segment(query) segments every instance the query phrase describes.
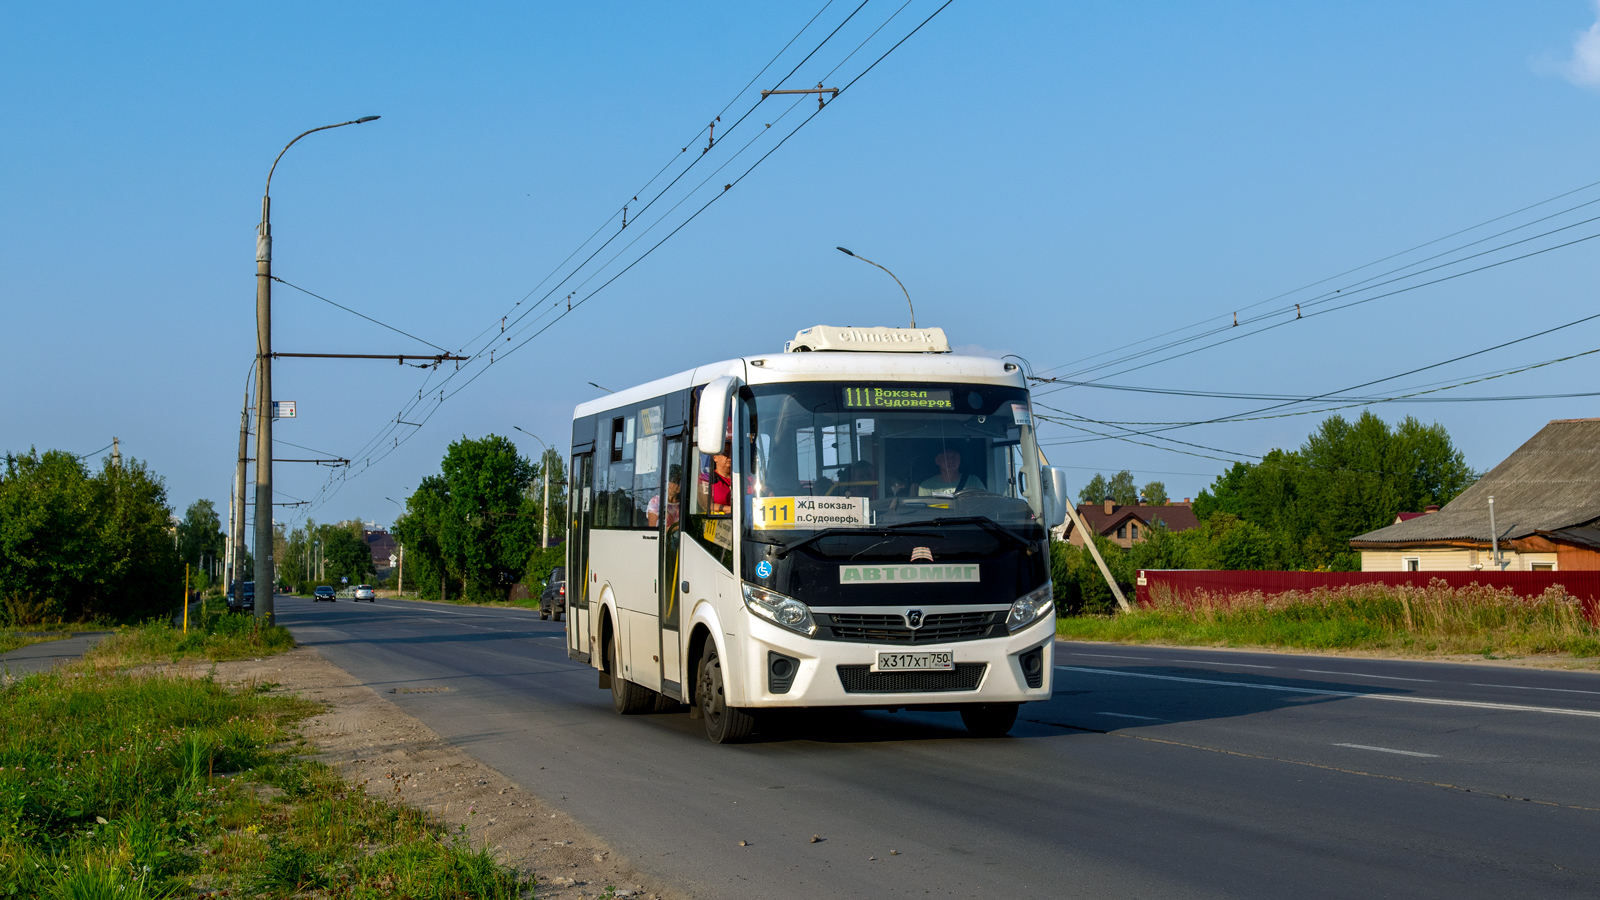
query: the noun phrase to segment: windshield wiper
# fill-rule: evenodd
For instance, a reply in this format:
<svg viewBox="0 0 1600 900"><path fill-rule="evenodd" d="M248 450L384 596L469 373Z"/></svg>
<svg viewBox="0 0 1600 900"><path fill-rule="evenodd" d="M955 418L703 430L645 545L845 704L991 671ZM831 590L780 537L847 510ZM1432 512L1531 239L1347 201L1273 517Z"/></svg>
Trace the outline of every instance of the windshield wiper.
<svg viewBox="0 0 1600 900"><path fill-rule="evenodd" d="M816 531L804 537L783 545L776 555L780 559L785 557L794 550L826 537L847 535L896 536L904 535L938 537L937 532L911 532L900 530L903 526L853 528L847 527L832 527Z"/></svg>
<svg viewBox="0 0 1600 900"><path fill-rule="evenodd" d="M906 528L924 527L928 526L975 525L995 536L1010 540L1024 549L1032 549L1034 543L989 517L981 516L944 517L886 526L890 530Z"/></svg>

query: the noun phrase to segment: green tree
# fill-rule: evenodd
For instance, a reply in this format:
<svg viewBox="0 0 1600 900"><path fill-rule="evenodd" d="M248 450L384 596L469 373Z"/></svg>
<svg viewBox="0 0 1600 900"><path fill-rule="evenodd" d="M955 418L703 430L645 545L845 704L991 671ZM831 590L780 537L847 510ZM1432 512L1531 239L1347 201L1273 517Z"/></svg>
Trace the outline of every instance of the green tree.
<svg viewBox="0 0 1600 900"><path fill-rule="evenodd" d="M365 582L368 576L376 573L369 545L360 537L343 528L333 528L326 536L323 550L327 578L334 583L348 577L350 586Z"/></svg>
<svg viewBox="0 0 1600 900"><path fill-rule="evenodd" d="M539 541L539 518L532 488L536 467L519 453L512 441L492 434L480 439L463 438L449 446L438 475L426 477L407 501L407 510L395 527L396 538L407 547L408 576L414 571L422 595L448 597L453 589L469 599L504 600L512 586L526 575ZM556 533L561 521L552 516L551 529ZM552 512L556 512L556 493L552 482Z"/></svg>
<svg viewBox="0 0 1600 900"><path fill-rule="evenodd" d="M1085 504L1094 504L1102 502L1111 495L1109 485L1103 474L1097 473L1079 492L1079 502Z"/></svg>
<svg viewBox="0 0 1600 900"><path fill-rule="evenodd" d="M1163 482L1153 480L1147 483L1140 491L1142 504L1157 506L1168 505L1169 499Z"/></svg>
<svg viewBox="0 0 1600 900"><path fill-rule="evenodd" d="M8 454L0 481L0 625L48 621L80 621L100 617L127 621L143 618L181 604L183 579L163 482L134 458L116 466L106 459L101 471L93 476L75 456L61 451L40 453L31 450L26 455Z"/></svg>
<svg viewBox="0 0 1600 900"><path fill-rule="evenodd" d="M189 565L193 571L198 572L220 564L226 541L220 518L211 500L200 499L192 503L187 509L183 520L178 526L178 546L180 559Z"/></svg>
<svg viewBox="0 0 1600 900"><path fill-rule="evenodd" d="M1398 512L1450 501L1477 478L1440 424L1424 425L1410 416L1392 427L1368 410L1353 422L1336 415L1324 421L1297 451L1272 450L1257 463L1236 463L1196 499L1193 511L1205 523L1222 514L1266 532L1270 540L1248 530L1234 536L1232 526L1211 532L1214 540L1227 542L1230 550L1215 548L1208 551L1212 564L1221 565L1225 556L1244 569L1243 560L1276 559L1281 567L1354 569L1360 557L1348 548L1350 538L1390 523Z"/></svg>

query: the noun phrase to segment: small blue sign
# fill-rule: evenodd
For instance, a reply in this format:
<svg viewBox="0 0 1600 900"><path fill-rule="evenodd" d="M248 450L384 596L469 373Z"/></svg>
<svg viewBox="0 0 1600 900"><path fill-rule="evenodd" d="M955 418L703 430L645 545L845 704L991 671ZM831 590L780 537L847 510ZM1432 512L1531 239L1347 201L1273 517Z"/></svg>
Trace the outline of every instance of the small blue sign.
<svg viewBox="0 0 1600 900"><path fill-rule="evenodd" d="M773 568L770 561L763 560L756 566L756 574L761 578L766 578L770 576Z"/></svg>

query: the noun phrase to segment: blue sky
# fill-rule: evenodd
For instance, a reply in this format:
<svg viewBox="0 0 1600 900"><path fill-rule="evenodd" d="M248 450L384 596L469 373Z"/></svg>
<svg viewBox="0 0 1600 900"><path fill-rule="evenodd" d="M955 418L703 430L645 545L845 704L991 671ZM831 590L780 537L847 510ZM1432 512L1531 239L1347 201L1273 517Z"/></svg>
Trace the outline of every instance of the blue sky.
<svg viewBox="0 0 1600 900"><path fill-rule="evenodd" d="M959 346L1024 356L1036 369L1124 386L1313 396L1425 366L1593 314L1597 239L1329 313L1127 373L1074 361L1196 322L1226 323L1234 311L1600 180L1600 36L1587 3L983 4L957 0L671 239L583 305L441 404L420 430L385 424L444 376L381 362L285 360L276 365L276 397L298 401L300 416L277 427L280 440L373 462L331 487L324 468L279 465L280 499L317 499L312 517L385 521L453 439L496 431L540 452L513 424L561 445L572 406L595 395L590 380L615 389L726 356L771 350L814 323L901 324L904 302L891 280L832 249L841 243L892 268L913 294L920 323L942 325ZM697 157L705 124L726 107L724 129L860 2L832 2L750 90L740 91L824 4L814 2L753 4L193 4L13 4L0 27L0 385L0 449L96 450L114 436L166 478L175 508L204 496L225 507L254 332L254 231L266 168L289 137L315 126L378 113L381 121L310 136L287 154L274 179L275 275L452 350L540 300L560 264L663 168ZM1209 424L1112 441L1053 425L1049 455L1081 478L1125 468L1191 497L1232 460L1300 444L1322 414ZM595 262L653 229L579 291L582 298L699 208L816 108L813 101L770 98ZM1596 397L1503 402L1378 404L1378 414L1444 423L1477 469L1495 464L1549 419L1596 415ZM784 86L843 85L937 8L931 0L871 0ZM415 352L428 348L280 285L275 292L275 348L303 352ZM1093 423L1207 421L1272 404L1073 387L1040 399ZM1364 390L1390 395L1600 348L1600 320ZM1599 354L1439 394L1490 396L1585 392L1597 383ZM1597 187L1254 310L1279 307L1600 197ZM1445 262L1583 221L1584 207L1445 258ZM1522 253L1600 232L1593 222L1519 245ZM1514 247L1436 273L1435 277L1518 255Z"/></svg>

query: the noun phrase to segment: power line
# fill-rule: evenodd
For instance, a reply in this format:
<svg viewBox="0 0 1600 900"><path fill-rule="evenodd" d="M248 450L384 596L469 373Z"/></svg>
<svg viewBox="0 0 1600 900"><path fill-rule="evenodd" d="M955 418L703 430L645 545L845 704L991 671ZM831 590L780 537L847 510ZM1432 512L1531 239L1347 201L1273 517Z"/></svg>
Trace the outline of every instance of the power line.
<svg viewBox="0 0 1600 900"><path fill-rule="evenodd" d="M565 318L571 311L594 297L652 253L663 244L674 236L735 186L740 183L802 128L812 120L822 110L816 110L780 140L777 144L758 159L740 175L731 182L727 184L709 200L682 222L677 225L674 229L622 269L568 308L557 315L555 319L545 324L521 342L506 350L506 352L491 358L495 361L503 359L541 335L555 324ZM464 389L472 383L490 367L486 365L478 369L466 382L450 391L440 390L440 397L436 400L428 400L430 407L426 413L419 417L414 415L414 411L423 402L425 397L431 399L432 395L419 390L417 398L411 401L402 409L401 416L410 415L421 420L421 424L426 424L436 410L445 400ZM919 31L948 6L954 0L948 0L939 7L907 34L898 41L873 62L853 78L844 87L840 88L840 94L844 93L874 68ZM340 474L337 480L341 484L358 475L372 464L381 460L398 448L399 444L413 436L409 434L402 438L395 438L392 446L385 450L375 459L369 454L361 470L349 471ZM377 444L387 438L393 431L392 426L381 430L378 436L368 442L369 447ZM444 385L453 380L457 372L452 372L445 376ZM479 350L467 364L481 359L483 351ZM540 302L549 297L561 287L558 283ZM539 304L519 316L519 321L533 311ZM333 481L330 482L325 488L333 487ZM830 39L837 31L837 27L834 32L829 35ZM859 45L851 56L860 49ZM894 15L900 14L898 9ZM679 206L684 201L679 200ZM571 273L566 278L572 278ZM590 255L591 260L594 254ZM728 162L724 162L725 167ZM874 35L878 32L874 31Z"/></svg>
<svg viewBox="0 0 1600 900"><path fill-rule="evenodd" d="M294 284L276 276L269 276L272 280L313 297L396 333L425 344L446 354L450 353L446 349L430 342L410 334L358 311L338 303L326 297Z"/></svg>
<svg viewBox="0 0 1600 900"><path fill-rule="evenodd" d="M1600 180L1556 195L1537 202L1415 246L1339 273L1245 306L1239 307L1238 311L1252 309L1293 295L1344 276L1375 266L1460 235L1465 234L1494 223L1600 185ZM1090 360L1197 327L1218 317L1213 316L1156 335L1131 342L1112 349L1089 355L1067 363L1047 368L1041 371L1051 371ZM1465 245L1470 246L1511 232L1592 204L1600 200L1592 200L1566 210L1525 223L1514 228ZM1233 327L1231 324L1187 339L1192 340ZM1423 260L1390 272L1398 271L1418 265L1427 260ZM1090 368L1098 368L1117 364L1113 362L1099 364ZM1147 352L1159 352L1159 348L1154 348ZM1360 285L1370 278L1354 284ZM1226 322L1227 313L1221 315ZM1437 258L1439 254L1428 259ZM1238 312L1234 312L1235 320ZM1444 253L1456 252L1452 250Z"/></svg>

